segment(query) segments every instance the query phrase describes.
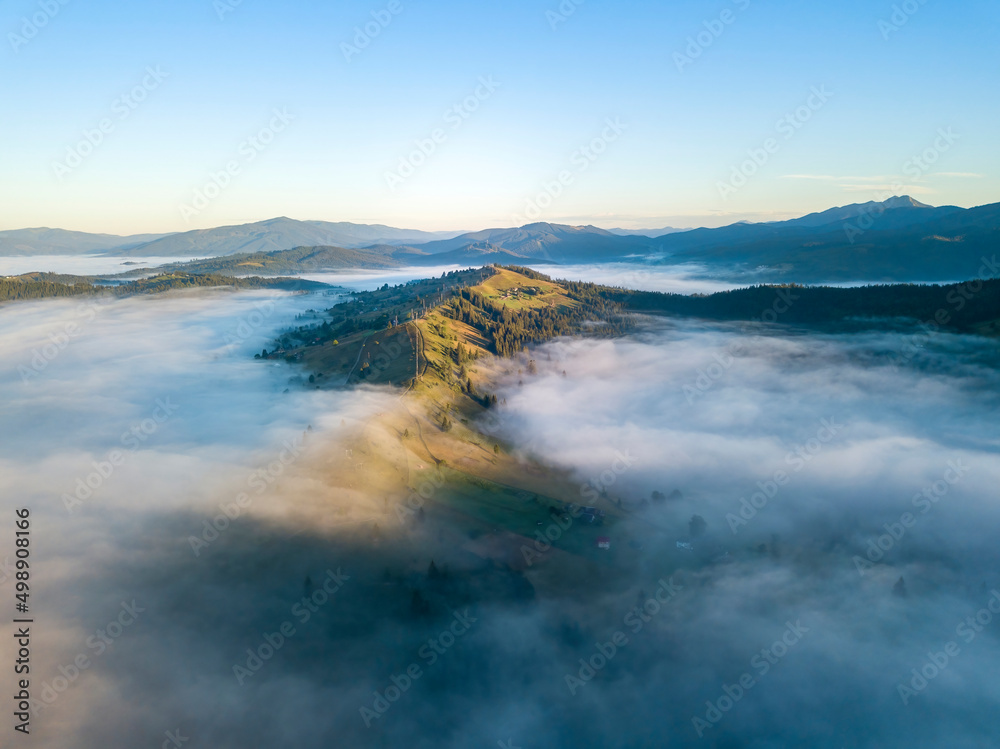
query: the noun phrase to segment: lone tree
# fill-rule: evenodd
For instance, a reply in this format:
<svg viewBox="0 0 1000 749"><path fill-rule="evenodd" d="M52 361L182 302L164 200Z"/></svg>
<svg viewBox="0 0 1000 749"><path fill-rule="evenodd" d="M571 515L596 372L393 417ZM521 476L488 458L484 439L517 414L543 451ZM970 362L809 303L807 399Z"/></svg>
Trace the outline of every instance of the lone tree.
<svg viewBox="0 0 1000 749"><path fill-rule="evenodd" d="M689 522L689 533L692 538L697 538L704 534L704 533L707 528L707 523L701 515L694 514Z"/></svg>

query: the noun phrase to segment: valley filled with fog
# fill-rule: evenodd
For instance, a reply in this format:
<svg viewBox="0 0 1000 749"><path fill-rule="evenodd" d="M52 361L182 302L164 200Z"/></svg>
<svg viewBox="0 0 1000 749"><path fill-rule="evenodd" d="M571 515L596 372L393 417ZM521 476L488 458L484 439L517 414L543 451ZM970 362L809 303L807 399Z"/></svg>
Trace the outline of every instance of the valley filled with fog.
<svg viewBox="0 0 1000 749"><path fill-rule="evenodd" d="M14 275L35 272L61 273L75 275L111 275L125 272L136 267L155 267L176 261L176 258L158 257L126 258L119 256L95 254L74 256L58 255L26 256L0 256L0 276Z"/></svg>
<svg viewBox="0 0 1000 749"><path fill-rule="evenodd" d="M982 747L994 739L1000 621L975 616L1000 601L995 530L998 524L1000 365L995 339L944 333L928 335L902 325L844 335L785 327L640 317L629 336L556 340L511 359L485 362L501 404L485 429L526 461L569 477L584 499L601 494L620 505L624 518L608 528L608 564L586 559L562 582L544 560L507 569L473 558L455 532L452 516L431 503L420 525L398 522L379 488L341 475L346 441L382 414L400 409L400 391L368 386L315 389L295 364L253 358L284 330L337 303L346 292L440 274L433 269L306 275L342 288L316 293L214 290L117 299L32 301L0 306L0 485L4 512L32 508L37 655L37 739L55 747L159 746L166 731L180 730L192 747L301 746L523 747L704 745L722 747ZM731 287L650 266L544 268L551 275L651 290L707 293ZM414 618L416 589L425 595L432 614ZM330 595L312 609L296 603L322 588ZM431 560L454 577L427 576ZM441 601L466 601L452 612Z"/></svg>

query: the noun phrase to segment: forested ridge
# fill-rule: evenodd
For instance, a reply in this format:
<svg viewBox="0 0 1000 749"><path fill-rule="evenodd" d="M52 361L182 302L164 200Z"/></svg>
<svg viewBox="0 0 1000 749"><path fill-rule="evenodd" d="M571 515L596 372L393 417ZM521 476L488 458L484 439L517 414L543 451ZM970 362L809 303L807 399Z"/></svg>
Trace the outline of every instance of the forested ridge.
<svg viewBox="0 0 1000 749"><path fill-rule="evenodd" d="M631 327L631 320L623 314L622 305L598 295L580 300L573 306L515 310L505 305L494 302L472 289L466 288L442 308L445 315L474 328L491 342L494 352L501 356L510 356L529 344L546 341L559 336L580 333L584 322L601 322L600 329L603 334L619 334Z"/></svg>
<svg viewBox="0 0 1000 749"><path fill-rule="evenodd" d="M453 271L434 278L353 294L351 300L318 314L312 324L286 331L274 345L284 351L308 344L318 345L360 333L388 328L398 321L423 318L432 308L445 317L473 328L493 353L507 358L528 346L563 336L578 335L617 336L635 327L637 313L726 321L760 321L768 323L842 327L851 329L883 327L892 318L902 325L909 321L962 332L986 327L988 333L1000 327L1000 278L945 285L888 284L846 288L787 285L762 285L704 295L687 295L633 290L578 281L556 280L531 269L515 266L489 266L479 269ZM505 274L518 296L503 296L506 285L490 285Z"/></svg>
<svg viewBox="0 0 1000 749"><path fill-rule="evenodd" d="M721 292L705 296L690 296L604 287L597 289L578 288L574 282L565 282L567 288L583 295L597 294L633 311L722 320L758 320L796 324L828 324L848 320L906 318L962 330L1000 318L1000 279L987 279L947 285L890 284L844 288L764 285Z"/></svg>
<svg viewBox="0 0 1000 749"><path fill-rule="evenodd" d="M844 288L820 286L784 285L761 285L706 295L688 295L630 290L584 282L553 279L525 268L507 268L533 280L558 284L575 305L537 310L513 310L466 287L444 307L446 314L481 331L492 344L497 355L509 356L528 344L578 332L582 329L604 335L619 335L632 327L627 312L647 313L725 321L742 321L810 325L828 325L848 323L878 327L880 321L893 318L907 319L964 332L982 324L1000 322L1000 279L976 280L948 285L888 284ZM599 320L603 324L582 326Z"/></svg>
<svg viewBox="0 0 1000 749"><path fill-rule="evenodd" d="M19 276L14 278L0 278L0 301L39 299L53 297L67 297L93 293L95 287L87 282L78 282L70 284L55 281L41 280L21 280Z"/></svg>
<svg viewBox="0 0 1000 749"><path fill-rule="evenodd" d="M259 277L235 278L216 275L177 273L164 274L117 284L95 283L97 279L44 273L34 273L21 276L0 279L0 301L14 301L87 295L101 295L128 296L136 294L152 294L186 288L233 287L243 289L278 288L285 290L313 290L327 285L291 278L263 278Z"/></svg>

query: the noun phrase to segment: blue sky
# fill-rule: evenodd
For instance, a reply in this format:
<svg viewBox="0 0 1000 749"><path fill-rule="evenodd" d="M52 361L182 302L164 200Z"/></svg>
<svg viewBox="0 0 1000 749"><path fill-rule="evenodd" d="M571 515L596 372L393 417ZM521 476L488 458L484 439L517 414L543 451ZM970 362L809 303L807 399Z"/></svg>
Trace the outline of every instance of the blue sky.
<svg viewBox="0 0 1000 749"><path fill-rule="evenodd" d="M471 229L543 220L636 228L705 225L780 218L904 192L931 204L976 205L1000 200L997 96L999 5L987 0L810 3L754 0L687 2L515 0L489 4L406 0L274 3L257 0L178 0L168 3L120 3L101 0L8 0L3 17L0 137L3 142L0 229L46 226L114 233L163 232L254 221L281 215L302 219L341 220L429 229ZM366 25L378 35L356 38Z"/></svg>

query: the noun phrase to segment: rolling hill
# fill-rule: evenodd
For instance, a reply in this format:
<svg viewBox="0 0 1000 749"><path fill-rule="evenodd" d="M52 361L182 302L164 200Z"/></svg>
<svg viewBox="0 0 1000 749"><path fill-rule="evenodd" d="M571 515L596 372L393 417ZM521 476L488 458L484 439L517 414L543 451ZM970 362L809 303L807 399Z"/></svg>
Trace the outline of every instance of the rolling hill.
<svg viewBox="0 0 1000 749"><path fill-rule="evenodd" d="M27 229L0 231L0 256L72 255L113 250L127 250L157 240L167 235L161 234L144 234L128 236L105 234L97 234L49 228L31 228Z"/></svg>
<svg viewBox="0 0 1000 749"><path fill-rule="evenodd" d="M431 242L419 245L419 249L431 255L450 253L473 246L487 246L510 253L519 258L552 263L577 262L603 262L614 261L651 252L655 245L654 241L645 236L621 236L595 226L574 226L546 223L533 223L518 228L490 229L461 235L451 239Z"/></svg>
<svg viewBox="0 0 1000 749"><path fill-rule="evenodd" d="M307 246L321 247L332 246L354 249L376 245L399 245L425 242L453 236L456 232L433 233L414 230L405 230L379 225L365 225L342 222L302 221L281 217L255 223L176 233L117 254L133 256L184 257L216 257L245 253L256 253L290 249Z"/></svg>
<svg viewBox="0 0 1000 749"><path fill-rule="evenodd" d="M394 228L382 225L369 225L344 222L302 221L281 217L260 222L177 233L122 236L42 228L0 231L0 256L19 256L96 253L100 252L129 257L214 257L239 253L284 250L302 246L335 246L347 248L357 248L383 244L390 245L414 244L453 237L460 232L427 232Z"/></svg>
<svg viewBox="0 0 1000 749"><path fill-rule="evenodd" d="M363 250L322 246L318 247L304 247L266 252L255 252L174 263L157 268L157 272L182 272L196 274L219 274L229 276L298 274L328 270L361 269L383 269L399 267L404 265L390 254L395 248L385 246ZM123 277L137 276L149 273L144 268L127 272Z"/></svg>

